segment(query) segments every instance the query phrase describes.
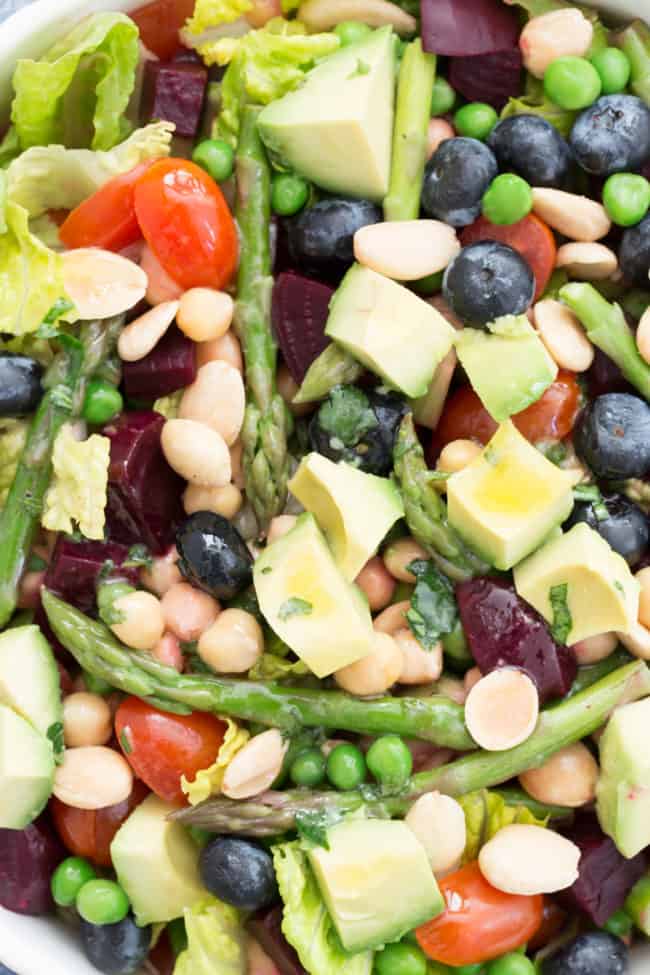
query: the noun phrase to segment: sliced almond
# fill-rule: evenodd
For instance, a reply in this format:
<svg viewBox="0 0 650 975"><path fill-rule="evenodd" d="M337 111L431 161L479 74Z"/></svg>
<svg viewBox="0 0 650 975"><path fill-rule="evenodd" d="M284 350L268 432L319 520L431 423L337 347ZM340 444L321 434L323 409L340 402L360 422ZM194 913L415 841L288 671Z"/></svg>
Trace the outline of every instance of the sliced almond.
<svg viewBox="0 0 650 975"><path fill-rule="evenodd" d="M484 877L494 888L510 894L529 896L560 891L570 887L577 879L580 850L576 844L550 829L528 824L513 824L498 831L495 836L484 845L479 855L479 866Z"/></svg>
<svg viewBox="0 0 650 975"><path fill-rule="evenodd" d="M118 340L118 354L123 361L132 362L140 360L150 353L166 332L174 320L179 306L179 301L169 301L158 305L146 312L130 323L122 331Z"/></svg>
<svg viewBox="0 0 650 975"><path fill-rule="evenodd" d="M466 823L463 809L455 799L435 791L421 796L411 807L405 818L406 825L410 828L426 851L433 872L438 876L456 867L462 858L466 843Z"/></svg>
<svg viewBox="0 0 650 975"><path fill-rule="evenodd" d="M618 268L618 262L616 254L606 246L596 243L569 243L561 246L558 251L556 261L556 267L566 269L570 275L584 281L603 280L612 276Z"/></svg>
<svg viewBox="0 0 650 975"><path fill-rule="evenodd" d="M288 742L283 740L281 733L276 729L270 729L252 738L234 757L226 768L222 784L222 793L232 799L246 799L268 790L280 773L284 757L288 747Z"/></svg>
<svg viewBox="0 0 650 975"><path fill-rule="evenodd" d="M592 364L595 352L593 346L576 316L566 305L553 299L545 299L534 305L534 322L539 335L551 356L560 368L580 373L586 371Z"/></svg>
<svg viewBox="0 0 650 975"><path fill-rule="evenodd" d="M460 244L453 228L437 220L412 220L378 223L360 228L354 235L354 256L359 263L395 280L406 281L417 280L444 269L460 251Z"/></svg>
<svg viewBox="0 0 650 975"><path fill-rule="evenodd" d="M603 205L586 197L551 188L535 187L533 191L533 211L555 230L574 241L585 242L594 242L607 235L611 227L611 221Z"/></svg>
<svg viewBox="0 0 650 975"><path fill-rule="evenodd" d="M307 0L299 7L298 18L311 32L329 31L341 22L354 20L362 22L373 28L392 26L399 35L412 35L417 30L417 21L395 4L382 0Z"/></svg>
<svg viewBox="0 0 650 975"><path fill-rule="evenodd" d="M465 708L465 720L470 733L479 746L489 751L502 751L517 745L528 739L534 730L538 719L539 703L537 689L531 678L520 670L513 668L502 668L493 671L478 681L469 692Z"/></svg>
<svg viewBox="0 0 650 975"><path fill-rule="evenodd" d="M86 320L107 318L128 311L144 298L147 288L147 275L138 265L117 254L97 248L80 248L62 253L64 286L66 293L74 303L80 318Z"/></svg>

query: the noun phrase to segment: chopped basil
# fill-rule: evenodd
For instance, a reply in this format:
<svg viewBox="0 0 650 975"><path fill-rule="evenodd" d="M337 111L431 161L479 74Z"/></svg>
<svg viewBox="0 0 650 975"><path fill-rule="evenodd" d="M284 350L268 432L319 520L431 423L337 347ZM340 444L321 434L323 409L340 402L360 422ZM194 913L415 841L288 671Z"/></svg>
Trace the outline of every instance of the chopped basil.
<svg viewBox="0 0 650 975"><path fill-rule="evenodd" d="M122 564L122 568L131 568L144 567L148 569L152 568L153 560L151 554L148 549L144 544L136 544L130 548L126 559Z"/></svg>
<svg viewBox="0 0 650 975"><path fill-rule="evenodd" d="M64 731L62 722L55 722L47 730L46 735L52 744L55 762L58 765L62 763L65 749L64 742Z"/></svg>
<svg viewBox="0 0 650 975"><path fill-rule="evenodd" d="M296 828L300 837L312 844L323 847L327 850L330 849L327 837L327 830L342 819L342 815L332 810L316 810L312 811L298 811L296 815Z"/></svg>
<svg viewBox="0 0 650 975"><path fill-rule="evenodd" d="M557 643L565 644L573 625L571 613L568 604L568 584L564 583L550 588L549 597L553 613L553 621L550 628L552 636Z"/></svg>
<svg viewBox="0 0 650 975"><path fill-rule="evenodd" d="M417 581L411 600L411 605L406 615L411 631L423 647L428 650L434 649L441 635L449 633L453 630L459 617L452 584L437 568L432 561L416 560L407 567L416 576Z"/></svg>
<svg viewBox="0 0 650 975"><path fill-rule="evenodd" d="M378 420L365 394L354 386L337 386L332 389L328 399L320 408L318 415L318 421L323 430L339 441L342 447L356 447L367 433L378 425Z"/></svg>

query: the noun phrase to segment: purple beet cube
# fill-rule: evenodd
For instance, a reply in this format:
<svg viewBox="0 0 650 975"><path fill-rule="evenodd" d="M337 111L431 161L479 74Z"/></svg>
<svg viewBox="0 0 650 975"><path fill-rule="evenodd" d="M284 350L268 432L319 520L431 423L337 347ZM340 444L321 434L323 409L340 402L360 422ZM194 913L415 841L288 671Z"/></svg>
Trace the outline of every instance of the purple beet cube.
<svg viewBox="0 0 650 975"><path fill-rule="evenodd" d="M331 341L325 335L330 302L334 292L333 288L293 272L283 272L277 278L273 289L272 312L273 327L283 356L295 383L301 383L309 367Z"/></svg>
<svg viewBox="0 0 650 975"><path fill-rule="evenodd" d="M511 50L475 56L450 58L449 79L452 87L470 101L480 101L490 104L499 112L511 97L516 97L521 91L521 76L523 65L520 50L516 47Z"/></svg>
<svg viewBox="0 0 650 975"><path fill-rule="evenodd" d="M461 621L471 652L481 672L485 674L499 667L514 666L526 672L536 682L541 704L552 698L565 696L571 688L577 672L576 660L571 648L555 643L545 621L535 609L519 597L510 583L487 577L460 583L455 588Z"/></svg>
<svg viewBox="0 0 650 975"><path fill-rule="evenodd" d="M113 423L104 428L103 432L111 441L108 491L107 522L109 538L128 546L142 542L155 554L162 554L173 541L176 528L184 516L181 498L186 483L168 466L163 454L160 441L165 419L155 411L139 411L123 414Z"/></svg>
<svg viewBox="0 0 650 975"><path fill-rule="evenodd" d="M577 815L572 825L561 831L580 848L579 877L570 889L563 892L561 899L571 908L581 910L598 926L602 926L614 912L622 908L626 898L633 886L645 872L648 863L644 852L630 859L625 859L617 849L613 840L603 833L595 816L589 812Z"/></svg>
<svg viewBox="0 0 650 975"><path fill-rule="evenodd" d="M123 562L127 560L129 551L127 546L114 542L89 541L79 543L60 535L55 548L45 578L45 586L86 614L95 608L97 581L100 573L108 561L112 562L115 567L114 575L125 578L134 585L138 580L138 570L134 567L121 568Z"/></svg>
<svg viewBox="0 0 650 975"><path fill-rule="evenodd" d="M132 399L149 401L167 395L185 387L193 382L197 374L196 353L196 345L173 325L148 355L136 362L123 362L123 383L126 394Z"/></svg>
<svg viewBox="0 0 650 975"><path fill-rule="evenodd" d="M0 906L12 912L34 916L46 914L55 910L50 888L51 875L67 854L51 827L46 816L42 816L23 830L0 829Z"/></svg>
<svg viewBox="0 0 650 975"><path fill-rule="evenodd" d="M169 121L175 124L177 136L195 138L199 130L208 79L208 71L202 64L188 61L175 61L170 63L149 60L145 61L141 115L143 124L153 120Z"/></svg>

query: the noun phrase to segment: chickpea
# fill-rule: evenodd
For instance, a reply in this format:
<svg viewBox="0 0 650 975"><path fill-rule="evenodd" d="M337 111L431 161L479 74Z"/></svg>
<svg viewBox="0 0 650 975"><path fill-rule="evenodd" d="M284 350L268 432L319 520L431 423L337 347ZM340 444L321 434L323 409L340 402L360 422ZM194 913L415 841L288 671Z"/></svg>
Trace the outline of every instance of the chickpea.
<svg viewBox="0 0 650 975"><path fill-rule="evenodd" d="M113 727L110 708L105 699L96 694L81 691L68 695L63 701L63 717L64 739L66 746L72 748L84 746L96 746L105 744L111 739Z"/></svg>
<svg viewBox="0 0 650 975"><path fill-rule="evenodd" d="M198 511L210 511L221 515L231 521L241 508L243 503L242 492L232 483L221 487L206 487L189 484L183 495L183 503L185 511L188 515Z"/></svg>
<svg viewBox="0 0 650 975"><path fill-rule="evenodd" d="M646 363L650 364L650 307L643 314L639 322L636 334L636 342L639 353Z"/></svg>
<svg viewBox="0 0 650 975"><path fill-rule="evenodd" d="M181 298L177 316L177 322L179 327L187 337L198 343L219 340L228 330L232 322L234 311L234 301L227 293L204 287L196 287L185 292Z"/></svg>
<svg viewBox="0 0 650 975"><path fill-rule="evenodd" d="M240 439L230 446L231 472L232 483L242 492L245 487L245 479L243 469L242 457L243 453L243 445Z"/></svg>
<svg viewBox="0 0 650 975"><path fill-rule="evenodd" d="M232 329L229 329L222 337L211 341L202 342L197 345L197 367L200 368L207 363L215 361L225 361L242 373L244 368L243 357L240 343Z"/></svg>
<svg viewBox="0 0 650 975"><path fill-rule="evenodd" d="M143 568L140 572L140 581L145 588L161 597L175 584L183 579L177 564L178 558L178 553L174 545L164 555L153 559L151 568Z"/></svg>
<svg viewBox="0 0 650 975"><path fill-rule="evenodd" d="M367 598L370 610L374 612L382 610L389 604L395 590L396 584L395 580L390 574L379 556L375 556L369 560L361 570L355 581L357 586L363 591Z"/></svg>
<svg viewBox="0 0 650 975"><path fill-rule="evenodd" d="M232 608L223 611L212 625L200 635L198 646L198 652L201 659L217 673L243 673L253 667L264 651L264 635L259 623L253 615L243 610Z"/></svg>
<svg viewBox="0 0 650 975"><path fill-rule="evenodd" d="M399 630L406 626L406 614L410 608L410 600L405 600L389 606L374 619L373 626L376 631L393 635Z"/></svg>
<svg viewBox="0 0 650 975"><path fill-rule="evenodd" d="M433 872L438 876L454 868L459 864L466 845L466 823L463 809L455 799L436 791L424 794L412 805L405 818L405 823L415 835L425 849Z"/></svg>
<svg viewBox="0 0 650 975"><path fill-rule="evenodd" d="M519 43L525 67L534 76L541 79L549 65L558 58L569 55L580 57L586 56L593 40L593 27L589 20L576 8L559 9L536 17L528 21L521 33Z"/></svg>
<svg viewBox="0 0 650 975"><path fill-rule="evenodd" d="M472 440L466 439L458 439L447 444L440 453L436 466L436 470L452 474L461 471L472 463L482 452L482 446Z"/></svg>
<svg viewBox="0 0 650 975"><path fill-rule="evenodd" d="M440 117L436 117L429 120L427 132L427 159L432 156L443 142L455 136L455 128L445 119Z"/></svg>
<svg viewBox="0 0 650 975"><path fill-rule="evenodd" d="M413 561L428 558L427 553L417 541L410 537L405 537L391 544L384 553L383 558L385 567L395 580L415 584L416 578L407 568Z"/></svg>
<svg viewBox="0 0 650 975"><path fill-rule="evenodd" d="M581 742L568 746L557 752L540 767L523 773L519 777L520 784L529 795L540 802L576 808L586 805L594 799L599 772L598 764L586 746Z"/></svg>
<svg viewBox="0 0 650 975"><path fill-rule="evenodd" d="M399 680L399 684L426 684L437 680L442 673L443 659L442 645L439 641L433 650L429 651L424 649L409 628L404 627L396 632L393 637L403 654L403 665Z"/></svg>
<svg viewBox="0 0 650 975"><path fill-rule="evenodd" d="M166 632L152 650L152 656L165 666L172 667L179 672L183 671L185 663L183 655L178 638L170 632Z"/></svg>
<svg viewBox="0 0 650 975"><path fill-rule="evenodd" d="M650 628L650 567L646 567L636 573L636 578L640 586L639 609L638 619L641 624L647 628Z"/></svg>
<svg viewBox="0 0 650 975"><path fill-rule="evenodd" d="M267 536L267 545L271 544L290 531L295 525L297 517L293 515L280 515L271 520Z"/></svg>
<svg viewBox="0 0 650 975"><path fill-rule="evenodd" d="M228 446L220 433L203 423L187 419L167 420L162 430L161 441L162 450L170 466L181 476L190 482L204 486L224 486L231 481L232 473Z"/></svg>
<svg viewBox="0 0 650 975"><path fill-rule="evenodd" d="M464 686L466 697L473 688L481 679L483 675L477 666L467 671L464 676Z"/></svg>
<svg viewBox="0 0 650 975"><path fill-rule="evenodd" d="M219 433L229 446L237 440L243 423L245 410L245 390L241 373L227 362L215 361L206 364L199 369L195 381L183 392L178 415L181 420L190 420L202 423Z"/></svg>
<svg viewBox="0 0 650 975"><path fill-rule="evenodd" d="M220 605L212 596L195 588L187 582L181 582L176 584L169 589L162 598L161 605L166 628L180 640L186 642L197 640L215 621L218 617L220 612Z"/></svg>
<svg viewBox="0 0 650 975"><path fill-rule="evenodd" d="M613 652L619 642L616 633L612 632L607 632L584 639L573 645L572 648L579 666L593 664L605 659Z"/></svg>
<svg viewBox="0 0 650 975"><path fill-rule="evenodd" d="M293 398L297 393L299 388L285 364L279 367L276 380L279 393L289 409L296 416L303 416L313 411L314 407L314 403L293 404Z"/></svg>
<svg viewBox="0 0 650 975"><path fill-rule="evenodd" d="M116 751L105 746L90 746L92 747L69 748L64 752L63 761L55 770L53 793L63 803L77 809L92 810L105 808L122 802L128 798L133 788L133 773L125 758Z"/></svg>
<svg viewBox="0 0 650 975"><path fill-rule="evenodd" d="M394 638L386 633L377 632L374 637L372 650L366 657L337 671L334 675L337 684L349 693L359 696L364 696L383 693L399 680L403 666L403 655Z"/></svg>
<svg viewBox="0 0 650 975"><path fill-rule="evenodd" d="M282 765L289 743L283 740L281 733L276 729L271 729L252 738L234 757L226 768L222 784L222 793L231 799L246 799L268 790L282 770Z"/></svg>
<svg viewBox="0 0 650 975"><path fill-rule="evenodd" d="M163 613L160 601L153 594L143 591L135 591L124 595L115 600L114 609L125 617L122 621L111 625L112 632L126 645L137 650L151 650L158 642L162 636L165 627Z"/></svg>

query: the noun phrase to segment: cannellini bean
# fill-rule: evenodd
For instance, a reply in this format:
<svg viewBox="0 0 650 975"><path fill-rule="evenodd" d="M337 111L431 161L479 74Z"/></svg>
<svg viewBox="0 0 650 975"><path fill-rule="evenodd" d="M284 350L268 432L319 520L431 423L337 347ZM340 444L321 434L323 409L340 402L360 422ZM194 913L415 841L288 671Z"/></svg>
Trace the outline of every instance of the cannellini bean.
<svg viewBox="0 0 650 975"><path fill-rule="evenodd" d="M514 668L502 668L493 671L479 680L469 692L465 707L465 717L468 730L479 746L489 751L501 751L518 745L529 738L536 726L539 710L538 694L534 682L523 672Z"/></svg>
<svg viewBox="0 0 650 975"><path fill-rule="evenodd" d="M415 835L426 851L433 873L439 876L455 867L460 863L466 844L466 823L463 810L459 803L451 797L435 791L421 796L411 807L405 818L405 823Z"/></svg>
<svg viewBox="0 0 650 975"><path fill-rule="evenodd" d="M359 263L381 274L400 281L416 280L444 269L461 250L455 229L437 220L412 220L371 224L358 229L354 235L354 256Z"/></svg>
<svg viewBox="0 0 650 975"><path fill-rule="evenodd" d="M483 675L478 667L471 668L465 673L463 682L466 695L468 695L473 688L481 679Z"/></svg>
<svg viewBox="0 0 650 975"><path fill-rule="evenodd" d="M371 651L366 657L337 671L334 675L337 684L349 693L358 696L364 696L383 693L399 680L403 666L403 654L393 637L385 633L377 632L374 636Z"/></svg>
<svg viewBox="0 0 650 975"><path fill-rule="evenodd" d="M570 887L577 879L580 850L574 843L552 830L530 824L512 824L501 829L484 845L479 854L479 865L485 879L497 889L512 894L528 896L546 893L553 893Z"/></svg>
<svg viewBox="0 0 650 975"><path fill-rule="evenodd" d="M179 672L183 671L185 663L179 640L173 633L167 632L162 637L151 652L153 657L166 666L172 667Z"/></svg>
<svg viewBox="0 0 650 975"><path fill-rule="evenodd" d="M609 248L604 245L596 243L568 243L561 246L558 251L556 261L556 267L565 268L570 275L584 281L601 280L610 278L616 271L618 267L618 260L616 254Z"/></svg>
<svg viewBox="0 0 650 975"><path fill-rule="evenodd" d="M265 791L271 786L280 773L288 744L277 729L271 729L252 738L234 757L226 769L222 784L222 793L231 799L246 799Z"/></svg>
<svg viewBox="0 0 650 975"><path fill-rule="evenodd" d="M220 614L220 605L216 599L186 582L180 582L171 587L162 598L161 605L166 628L180 640L186 642L190 642L196 640L213 624Z"/></svg>
<svg viewBox="0 0 650 975"><path fill-rule="evenodd" d="M650 364L650 306L643 314L639 322L636 334L636 342L639 353L646 363Z"/></svg>
<svg viewBox="0 0 650 975"><path fill-rule="evenodd" d="M186 291L180 300L177 321L179 327L187 337L198 343L207 342L222 338L231 326L234 312L234 301L229 294L211 288L197 287Z"/></svg>
<svg viewBox="0 0 650 975"><path fill-rule="evenodd" d="M202 366L198 371L195 381L183 392L178 415L180 419L191 420L203 423L220 434L229 446L237 440L243 423L246 404L244 384L240 372L226 362L216 361Z"/></svg>
<svg viewBox="0 0 650 975"><path fill-rule="evenodd" d="M229 484L222 487L205 487L198 485L188 485L183 495L183 501L185 512L189 515L199 511L211 511L230 520L237 514L243 503L243 497L241 491L233 484Z"/></svg>
<svg viewBox="0 0 650 975"><path fill-rule="evenodd" d="M182 581L182 576L178 564L178 553L175 546L172 546L165 555L157 557L152 560L151 568L141 568L140 573L140 581L145 588L161 597L175 584Z"/></svg>
<svg viewBox="0 0 650 975"><path fill-rule="evenodd" d="M198 653L202 660L217 673L243 673L252 668L264 651L264 635L259 623L251 613L235 608L231 608L223 611L212 625L201 634L198 645Z"/></svg>
<svg viewBox="0 0 650 975"><path fill-rule="evenodd" d="M79 692L68 695L63 702L63 724L65 745L70 748L103 745L111 739L113 728L111 711L105 699L97 694L85 692Z"/></svg>
<svg viewBox="0 0 650 975"><path fill-rule="evenodd" d="M650 629L638 622L636 622L629 633L618 632L617 636L619 640L628 651L634 656L640 659L646 660L650 660Z"/></svg>
<svg viewBox="0 0 650 975"><path fill-rule="evenodd" d="M300 20L308 29L310 33L330 30L341 22L352 20L361 21L371 27L392 26L399 35L412 35L418 26L416 20L396 5L385 0L307 0L300 5Z"/></svg>
<svg viewBox="0 0 650 975"><path fill-rule="evenodd" d="M520 783L526 792L535 799L543 803L578 808L594 800L599 772L598 764L589 750L582 742L567 746L557 752L541 766L522 773L519 777Z"/></svg>
<svg viewBox="0 0 650 975"><path fill-rule="evenodd" d="M240 343L232 329L229 329L221 338L197 344L197 364L199 368L209 362L218 361L227 362L243 374L243 357Z"/></svg>
<svg viewBox="0 0 650 975"><path fill-rule="evenodd" d="M62 764L57 767L54 778L53 794L62 802L76 809L93 810L105 808L123 802L131 793L133 785L133 773L128 763L123 756L113 749L103 746L86 747L65 749Z"/></svg>
<svg viewBox="0 0 650 975"><path fill-rule="evenodd" d="M427 157L429 160L443 142L455 136L455 129L446 119L439 117L435 117L430 120L427 131Z"/></svg>
<svg viewBox="0 0 650 975"><path fill-rule="evenodd" d="M519 43L524 65L531 74L541 80L547 68L557 58L570 55L581 57L585 56L591 45L593 37L593 25L577 8L568 8L547 13L531 19L524 27L520 35Z"/></svg>
<svg viewBox="0 0 650 975"><path fill-rule="evenodd" d="M395 580L386 568L383 561L378 555L369 560L361 570L355 581L356 585L363 591L368 601L370 610L374 612L382 610L390 603L396 586Z"/></svg>
<svg viewBox="0 0 650 975"><path fill-rule="evenodd" d="M139 361L150 353L167 331L176 316L179 304L176 300L158 304L133 321L123 329L119 337L117 349L121 360L128 362Z"/></svg>
<svg viewBox="0 0 650 975"><path fill-rule="evenodd" d="M425 649L408 628L404 627L396 632L393 637L401 651L403 655L403 664L399 679L400 684L416 685L429 683L437 680L442 673L443 661L442 645L439 641L431 651Z"/></svg>
<svg viewBox="0 0 650 975"><path fill-rule="evenodd" d="M113 623L110 628L115 635L126 645L137 650L150 650L159 642L164 630L164 619L160 601L153 594L143 591L136 591L125 594L114 601L114 609L124 617L121 622Z"/></svg>
<svg viewBox="0 0 650 975"><path fill-rule="evenodd" d="M286 365L282 364L279 368L277 372L276 380L278 391L289 409L295 416L303 416L313 411L315 404L311 403L295 404L293 400L299 390L299 386L295 381Z"/></svg>
<svg viewBox="0 0 650 975"><path fill-rule="evenodd" d="M646 627L650 627L650 567L646 567L638 571L635 575L635 577L640 586L639 607L638 619L641 624Z"/></svg>
<svg viewBox="0 0 650 975"><path fill-rule="evenodd" d="M466 439L458 439L447 444L442 450L438 458L436 469L440 471L452 474L462 470L470 464L481 454L483 449L481 445L472 440Z"/></svg>
<svg viewBox="0 0 650 975"><path fill-rule="evenodd" d="M383 556L384 564L389 573L397 580L402 582L415 583L417 578L406 568L415 560L425 560L429 557L423 547L414 539L409 536L398 540L390 545L385 551Z"/></svg>
<svg viewBox="0 0 650 975"><path fill-rule="evenodd" d="M410 607L410 600L404 600L389 606L374 619L373 626L376 631L393 635L399 630L407 626L406 615Z"/></svg>
<svg viewBox="0 0 650 975"><path fill-rule="evenodd" d="M151 249L145 244L141 255L140 266L147 276L147 284L146 299L149 304L154 306L164 302L180 299L183 293L181 286L166 272Z"/></svg>
<svg viewBox="0 0 650 975"><path fill-rule="evenodd" d="M594 348L577 318L567 306L553 299L545 299L534 305L534 322L539 335L551 356L560 368L576 372L585 372L591 365L594 358Z"/></svg>
<svg viewBox="0 0 650 975"><path fill-rule="evenodd" d="M181 476L191 483L211 487L223 487L231 481L232 471L228 446L220 433L203 423L186 419L174 419L166 421L162 431L161 445L168 463Z"/></svg>
<svg viewBox="0 0 650 975"><path fill-rule="evenodd" d="M533 211L554 229L572 240L587 243L594 242L607 235L611 228L611 221L603 205L586 197L551 188L541 187L533 187Z"/></svg>
<svg viewBox="0 0 650 975"><path fill-rule="evenodd" d="M270 523L267 538L267 545L271 544L293 529L296 523L297 517L293 515L280 515L273 518Z"/></svg>
<svg viewBox="0 0 650 975"><path fill-rule="evenodd" d="M467 695L463 681L457 678L447 676L443 676L437 681L436 692L451 699L457 704L464 705Z"/></svg>
<svg viewBox="0 0 650 975"><path fill-rule="evenodd" d="M81 319L105 319L129 310L145 297L147 286L147 275L138 265L112 252L96 248L80 248L62 253L63 282L66 294L72 300Z"/></svg>
<svg viewBox="0 0 650 975"><path fill-rule="evenodd" d="M605 659L614 651L618 643L618 638L615 632L606 632L585 639L571 646L579 666L593 664Z"/></svg>

